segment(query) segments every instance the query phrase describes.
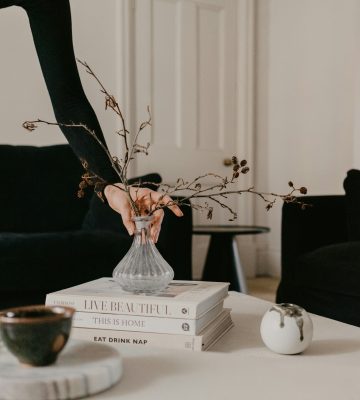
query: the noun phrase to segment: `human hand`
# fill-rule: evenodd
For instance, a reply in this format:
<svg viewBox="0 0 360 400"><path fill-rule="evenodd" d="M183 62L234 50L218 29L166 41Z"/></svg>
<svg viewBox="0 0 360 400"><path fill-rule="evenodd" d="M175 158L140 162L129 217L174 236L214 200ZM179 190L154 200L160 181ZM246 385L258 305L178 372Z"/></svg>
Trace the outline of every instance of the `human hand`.
<svg viewBox="0 0 360 400"><path fill-rule="evenodd" d="M110 207L120 214L124 225L130 235L133 235L135 229L135 225L132 219L135 215L130 204L127 193L123 189L121 182L113 185L109 185L105 187L104 193ZM131 187L130 192L131 197L142 212L146 210L153 210L155 206L160 204L162 205L171 204L173 200L167 195L164 196L162 192L157 192L147 188ZM162 221L164 217L164 212L162 208L153 212L154 219L150 231L152 240L156 243L160 233ZM178 218L184 215L177 205L169 205L168 207Z"/></svg>

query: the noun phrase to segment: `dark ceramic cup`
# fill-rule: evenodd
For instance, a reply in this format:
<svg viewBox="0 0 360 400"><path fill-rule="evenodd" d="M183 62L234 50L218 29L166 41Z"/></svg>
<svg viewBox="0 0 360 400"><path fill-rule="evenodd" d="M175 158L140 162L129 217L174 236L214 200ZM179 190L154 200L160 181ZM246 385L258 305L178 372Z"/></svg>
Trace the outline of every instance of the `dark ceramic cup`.
<svg viewBox="0 0 360 400"><path fill-rule="evenodd" d="M64 347L69 337L71 329L73 315L75 311L72 307L54 306L34 305L7 309L0 312L0 329L2 340L9 351L23 364L33 366L42 366L49 365L55 362L59 353Z"/></svg>

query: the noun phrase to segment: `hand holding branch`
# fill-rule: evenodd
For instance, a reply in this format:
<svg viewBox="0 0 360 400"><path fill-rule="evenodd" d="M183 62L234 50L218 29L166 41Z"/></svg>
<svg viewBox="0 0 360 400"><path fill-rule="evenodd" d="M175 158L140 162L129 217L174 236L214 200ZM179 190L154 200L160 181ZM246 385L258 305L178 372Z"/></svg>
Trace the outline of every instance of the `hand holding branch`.
<svg viewBox="0 0 360 400"><path fill-rule="evenodd" d="M158 239L164 214L163 208L155 209L156 206L162 205L169 208L176 216L181 217L183 214L179 207L175 205L172 199L168 196L163 197L161 193L152 190L147 188L139 187L130 187L130 196L142 215L147 215L151 213L154 217L151 229L151 234L152 240L156 243ZM109 206L120 214L124 225L130 235L133 235L135 227L133 220L135 214L129 203L127 194L122 183L116 183L118 184L107 185L104 190L104 193L108 202Z"/></svg>

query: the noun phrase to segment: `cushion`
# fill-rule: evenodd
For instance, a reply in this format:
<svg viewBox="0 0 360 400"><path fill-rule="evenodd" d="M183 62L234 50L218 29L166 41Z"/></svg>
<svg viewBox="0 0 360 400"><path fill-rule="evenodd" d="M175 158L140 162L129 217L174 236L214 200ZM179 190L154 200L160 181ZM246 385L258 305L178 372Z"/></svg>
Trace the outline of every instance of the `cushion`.
<svg viewBox="0 0 360 400"><path fill-rule="evenodd" d="M110 232L98 231L78 231L55 233L36 233L32 234L4 233L0 234L0 306L4 307L16 303L16 298L10 298L16 292L24 296L29 293L44 295L49 292L61 289L105 276L112 276L112 272L119 261L127 252L132 242L131 238Z"/></svg>
<svg viewBox="0 0 360 400"><path fill-rule="evenodd" d="M301 256L292 264L293 268L291 279L282 279L277 292L276 300L278 303L287 302L298 304L310 312L347 323L360 326L360 242L346 242L322 247Z"/></svg>
<svg viewBox="0 0 360 400"><path fill-rule="evenodd" d="M82 166L68 145L58 145L41 147L0 145L0 169L2 173L2 189L0 193L0 231L15 232L27 232L60 231L75 229L80 227L88 206L89 199L77 199L78 186L83 172Z"/></svg>
<svg viewBox="0 0 360 400"><path fill-rule="evenodd" d="M360 308L360 297L355 297L351 295L335 293L325 289L320 289L306 286L302 283L288 282L282 281L277 291L276 303L282 303L286 302L296 304L301 306L309 312L357 326L360 326L360 314L358 311Z"/></svg>
<svg viewBox="0 0 360 400"><path fill-rule="evenodd" d="M313 251L306 253L298 258L293 264L293 276L291 280L298 285L328 292L341 294L349 296L360 297L360 242L347 242L321 247Z"/></svg>
<svg viewBox="0 0 360 400"><path fill-rule="evenodd" d="M347 176L344 181L346 208L348 230L348 234L349 240L360 240L360 171L353 169L347 172Z"/></svg>

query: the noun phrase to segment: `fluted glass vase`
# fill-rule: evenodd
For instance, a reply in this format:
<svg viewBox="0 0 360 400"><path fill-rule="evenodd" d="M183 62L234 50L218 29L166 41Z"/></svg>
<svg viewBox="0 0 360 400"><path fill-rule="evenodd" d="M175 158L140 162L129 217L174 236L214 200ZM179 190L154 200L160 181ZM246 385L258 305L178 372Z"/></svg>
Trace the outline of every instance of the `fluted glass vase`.
<svg viewBox="0 0 360 400"><path fill-rule="evenodd" d="M135 228L134 237L132 245L128 252L115 268L113 272L113 277L119 284L123 290L135 293L151 293L158 292L166 288L168 284L174 277L174 271L161 255L157 249L150 236L150 229L153 218L148 216L143 217L134 217Z"/></svg>

